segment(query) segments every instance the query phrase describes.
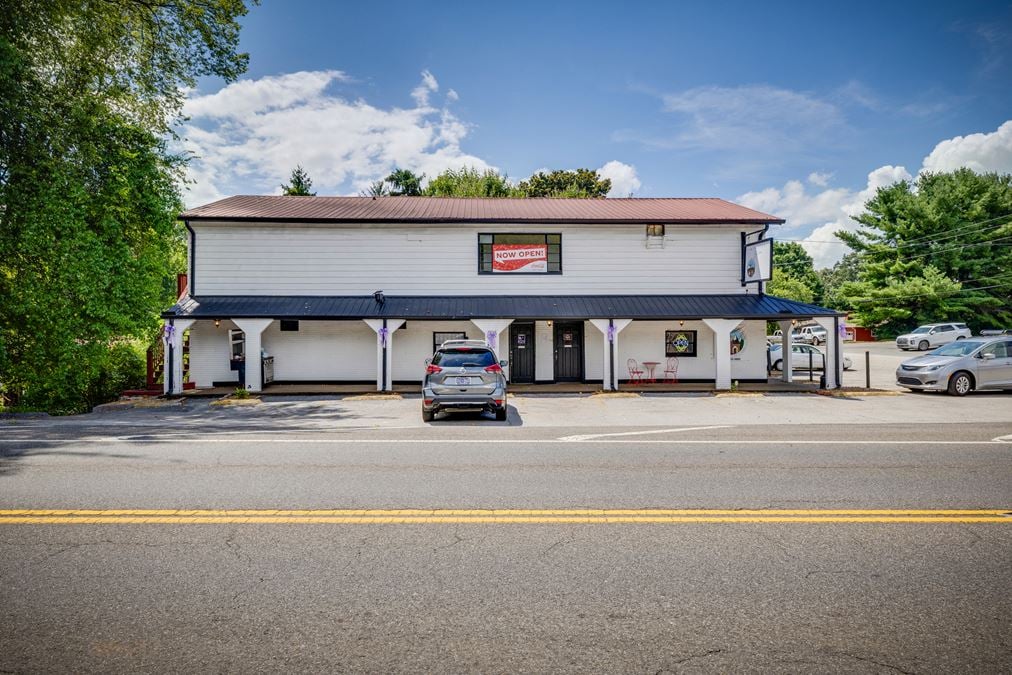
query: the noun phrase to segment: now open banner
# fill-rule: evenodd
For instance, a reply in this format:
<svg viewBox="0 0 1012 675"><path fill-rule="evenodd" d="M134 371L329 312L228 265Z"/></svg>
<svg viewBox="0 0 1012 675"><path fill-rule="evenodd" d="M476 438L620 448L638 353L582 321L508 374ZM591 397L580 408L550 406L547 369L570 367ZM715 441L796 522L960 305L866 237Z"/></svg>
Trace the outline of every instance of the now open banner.
<svg viewBox="0 0 1012 675"><path fill-rule="evenodd" d="M547 244L493 244L492 249L492 271L496 273L547 273Z"/></svg>

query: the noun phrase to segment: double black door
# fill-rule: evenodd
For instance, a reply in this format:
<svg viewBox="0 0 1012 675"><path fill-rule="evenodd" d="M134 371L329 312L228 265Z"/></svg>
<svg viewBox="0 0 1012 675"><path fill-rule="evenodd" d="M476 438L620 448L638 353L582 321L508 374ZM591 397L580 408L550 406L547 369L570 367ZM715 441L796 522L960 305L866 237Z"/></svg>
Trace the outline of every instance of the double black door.
<svg viewBox="0 0 1012 675"><path fill-rule="evenodd" d="M584 377L584 356L583 352L584 338L584 324L580 322L554 322L554 380L563 382L572 381L582 381Z"/></svg>
<svg viewBox="0 0 1012 675"><path fill-rule="evenodd" d="M533 322L525 323L513 322L510 327L510 340L509 363L510 382L519 384L535 382L535 331Z"/></svg>

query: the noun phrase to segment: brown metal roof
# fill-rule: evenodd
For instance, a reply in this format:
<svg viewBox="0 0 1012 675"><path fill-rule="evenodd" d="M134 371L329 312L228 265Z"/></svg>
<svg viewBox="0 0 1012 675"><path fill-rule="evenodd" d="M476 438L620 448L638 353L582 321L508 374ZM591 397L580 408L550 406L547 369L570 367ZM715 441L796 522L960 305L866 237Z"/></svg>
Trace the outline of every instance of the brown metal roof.
<svg viewBox="0 0 1012 675"><path fill-rule="evenodd" d="M532 199L406 197L377 197L234 196L184 212L179 218L190 221L201 220L293 222L414 222L577 223L741 223L752 224L783 223L782 219L717 198L643 198L587 199L542 198Z"/></svg>

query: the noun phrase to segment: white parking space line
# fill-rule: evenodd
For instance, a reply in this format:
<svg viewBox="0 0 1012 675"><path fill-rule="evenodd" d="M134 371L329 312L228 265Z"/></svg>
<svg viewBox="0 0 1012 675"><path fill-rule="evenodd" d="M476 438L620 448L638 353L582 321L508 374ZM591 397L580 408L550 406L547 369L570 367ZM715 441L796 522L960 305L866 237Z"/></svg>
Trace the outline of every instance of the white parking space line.
<svg viewBox="0 0 1012 675"><path fill-rule="evenodd" d="M507 444L523 445L536 444L635 444L702 445L708 444L727 445L779 445L802 446L842 445L903 446L961 446L1004 445L1010 441L986 440L810 440L794 438L784 439L635 439L609 439L571 440L536 438L510 439L367 439L227 438L177 437L145 438L138 439L117 437L78 439L0 439L0 444L36 444L87 445L104 443L115 444L152 445L190 441L197 445L206 444L248 444L253 443L339 445L381 444L394 445L425 445L470 444L474 445Z"/></svg>
<svg viewBox="0 0 1012 675"><path fill-rule="evenodd" d="M707 426L676 428L608 433L575 435L567 436L559 438L556 440L574 442L586 441L599 438L643 435L705 430L731 428L732 425L715 425L711 426Z"/></svg>

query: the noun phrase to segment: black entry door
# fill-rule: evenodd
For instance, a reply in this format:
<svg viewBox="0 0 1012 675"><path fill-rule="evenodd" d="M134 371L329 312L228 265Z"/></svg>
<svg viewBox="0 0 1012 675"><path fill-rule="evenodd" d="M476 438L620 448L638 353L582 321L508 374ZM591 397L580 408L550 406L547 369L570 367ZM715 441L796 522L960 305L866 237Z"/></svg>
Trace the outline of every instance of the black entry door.
<svg viewBox="0 0 1012 675"><path fill-rule="evenodd" d="M533 323L521 323L513 322L510 328L510 345L509 364L510 382L515 383L533 383L535 379L535 347L534 340L535 332Z"/></svg>
<svg viewBox="0 0 1012 675"><path fill-rule="evenodd" d="M583 331L584 327L583 322L556 322L554 326L554 372L556 381L582 381L584 375L583 371L584 361L583 351L584 339Z"/></svg>

